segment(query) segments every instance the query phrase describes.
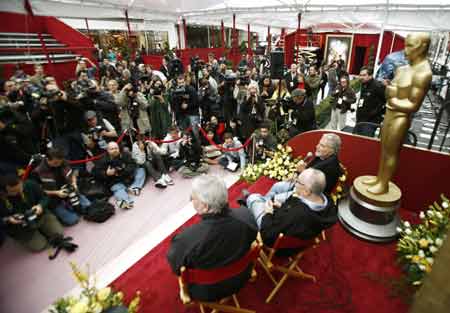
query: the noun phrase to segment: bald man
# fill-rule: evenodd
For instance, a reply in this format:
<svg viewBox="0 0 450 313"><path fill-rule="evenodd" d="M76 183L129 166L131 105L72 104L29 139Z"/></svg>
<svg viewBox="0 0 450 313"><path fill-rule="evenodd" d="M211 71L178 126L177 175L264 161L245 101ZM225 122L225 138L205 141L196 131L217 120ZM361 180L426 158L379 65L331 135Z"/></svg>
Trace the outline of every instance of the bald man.
<svg viewBox="0 0 450 313"><path fill-rule="evenodd" d="M117 207L125 209L131 209L134 205L134 200L130 194L138 196L144 184L146 175L144 168L138 167L128 152L121 152L117 142L110 142L107 146L107 153L99 160L98 160L94 169L94 175L98 180L102 182L112 191L117 202Z"/></svg>
<svg viewBox="0 0 450 313"><path fill-rule="evenodd" d="M272 246L278 237L280 233L290 236L305 240L312 239L321 233L321 231L332 226L337 220L337 209L332 200L323 193L326 185L326 179L324 173L317 169L309 168L303 171L298 177L295 183L295 189L277 197L272 201L267 201L266 198L259 194L253 194L249 195L246 201L247 207L252 214L255 220L263 240L264 244ZM294 252L290 250L286 253Z"/></svg>

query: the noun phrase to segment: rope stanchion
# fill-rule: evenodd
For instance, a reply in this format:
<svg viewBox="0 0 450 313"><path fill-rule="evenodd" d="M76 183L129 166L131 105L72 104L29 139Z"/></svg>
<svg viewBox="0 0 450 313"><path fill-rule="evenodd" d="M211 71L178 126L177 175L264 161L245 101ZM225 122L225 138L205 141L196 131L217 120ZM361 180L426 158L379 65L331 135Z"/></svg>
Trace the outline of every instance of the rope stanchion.
<svg viewBox="0 0 450 313"><path fill-rule="evenodd" d="M172 143L181 140L181 136L180 138L173 139L171 140L162 140L154 138L148 137L147 138L146 136L145 141L150 141L154 142L158 144L168 143ZM192 129L192 127L190 126L184 131L190 132Z"/></svg>
<svg viewBox="0 0 450 313"><path fill-rule="evenodd" d="M204 129L201 127L199 127L199 129L202 134L209 143L218 149L224 152L235 152L245 148L246 147L252 142L253 137L251 136L248 138L242 146L235 148L226 148L220 145L216 144L213 140L208 138L206 133Z"/></svg>

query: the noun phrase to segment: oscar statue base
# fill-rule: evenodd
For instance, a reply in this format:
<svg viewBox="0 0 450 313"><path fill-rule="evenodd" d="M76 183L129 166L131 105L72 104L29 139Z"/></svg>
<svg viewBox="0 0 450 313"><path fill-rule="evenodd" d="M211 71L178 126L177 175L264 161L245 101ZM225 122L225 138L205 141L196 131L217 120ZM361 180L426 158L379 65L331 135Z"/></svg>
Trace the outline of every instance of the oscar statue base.
<svg viewBox="0 0 450 313"><path fill-rule="evenodd" d="M338 217L342 225L350 232L356 236L372 242L389 242L395 240L397 236L396 228L399 224L400 220L398 213L398 209L400 204L401 192L399 188L393 183L389 183L389 192L382 195L374 195L366 191L368 187L362 182L372 177L370 176L362 176L355 179L348 198L339 203Z"/></svg>

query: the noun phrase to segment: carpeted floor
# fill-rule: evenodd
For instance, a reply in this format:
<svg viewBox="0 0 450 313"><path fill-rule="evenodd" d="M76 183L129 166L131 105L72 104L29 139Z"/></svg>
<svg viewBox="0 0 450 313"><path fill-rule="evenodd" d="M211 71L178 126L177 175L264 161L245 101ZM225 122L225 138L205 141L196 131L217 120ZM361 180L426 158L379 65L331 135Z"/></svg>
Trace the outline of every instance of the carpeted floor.
<svg viewBox="0 0 450 313"><path fill-rule="evenodd" d="M314 274L319 281L315 283L290 278L269 306L264 301L272 288L272 284L261 269L257 268L259 275L255 283L250 283L239 293L238 297L243 307L256 310L261 313L277 312L282 313L348 313L400 313L407 312L408 306L398 297L393 297L390 285L400 274L400 270L396 264L395 244L382 245L370 243L357 239L345 231L338 223L327 231L327 240L321 243L318 248L308 251L300 265L305 272ZM138 289L142 296L140 313L161 312L173 313L184 312L198 312L197 307L186 308L180 303L177 279L168 266L166 257L171 235L114 281L113 286L122 289L129 299ZM245 182L238 182L229 189L230 206L236 207L234 200L238 197L242 188L249 187ZM269 189L273 181L263 178L248 188L250 191L264 193ZM198 221L198 217L194 216L180 228L176 232Z"/></svg>

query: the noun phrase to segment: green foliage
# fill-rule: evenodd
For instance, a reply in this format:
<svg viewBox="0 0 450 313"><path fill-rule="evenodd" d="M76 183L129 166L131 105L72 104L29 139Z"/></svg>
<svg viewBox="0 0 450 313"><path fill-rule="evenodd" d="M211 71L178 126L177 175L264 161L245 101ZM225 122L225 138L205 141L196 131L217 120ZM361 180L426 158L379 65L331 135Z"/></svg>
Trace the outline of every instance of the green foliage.
<svg viewBox="0 0 450 313"><path fill-rule="evenodd" d="M327 96L329 97L324 98L319 105L315 107L316 122L319 128L325 128L328 123L329 123L331 118L332 102L332 96Z"/></svg>

